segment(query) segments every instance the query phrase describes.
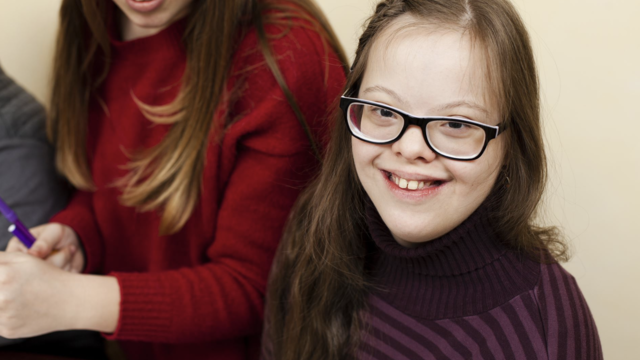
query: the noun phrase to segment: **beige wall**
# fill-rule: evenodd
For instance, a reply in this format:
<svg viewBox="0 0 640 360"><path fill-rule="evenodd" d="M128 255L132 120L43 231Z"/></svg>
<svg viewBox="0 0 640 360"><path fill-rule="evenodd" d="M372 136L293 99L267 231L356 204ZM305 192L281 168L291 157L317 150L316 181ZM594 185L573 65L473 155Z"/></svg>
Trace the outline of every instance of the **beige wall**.
<svg viewBox="0 0 640 360"><path fill-rule="evenodd" d="M60 4L60 0L36 0L20 1L0 0L0 63L5 71L29 90L41 101L48 97L48 82L51 70L51 60L54 47L58 11Z"/></svg>
<svg viewBox="0 0 640 360"><path fill-rule="evenodd" d="M547 195L547 223L561 226L573 246L574 258L565 266L577 279L595 317L607 359L630 359L640 354L640 260L640 140L640 21L640 0L513 0L530 29L539 65L544 104L543 111L550 158L550 183ZM40 99L46 98L51 55L59 0L39 0L19 1L0 0L0 61L6 70ZM353 53L362 21L370 14L374 3L369 0L318 0L336 29L348 53Z"/></svg>

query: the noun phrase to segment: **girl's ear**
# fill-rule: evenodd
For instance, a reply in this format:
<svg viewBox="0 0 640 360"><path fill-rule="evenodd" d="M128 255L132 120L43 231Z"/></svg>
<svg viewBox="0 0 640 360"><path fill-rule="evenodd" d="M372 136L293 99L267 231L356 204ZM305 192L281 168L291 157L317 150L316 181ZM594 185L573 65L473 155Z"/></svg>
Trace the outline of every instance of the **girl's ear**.
<svg viewBox="0 0 640 360"><path fill-rule="evenodd" d="M503 179L503 185L505 188L509 188L511 184L511 181L507 173L503 170L501 171Z"/></svg>

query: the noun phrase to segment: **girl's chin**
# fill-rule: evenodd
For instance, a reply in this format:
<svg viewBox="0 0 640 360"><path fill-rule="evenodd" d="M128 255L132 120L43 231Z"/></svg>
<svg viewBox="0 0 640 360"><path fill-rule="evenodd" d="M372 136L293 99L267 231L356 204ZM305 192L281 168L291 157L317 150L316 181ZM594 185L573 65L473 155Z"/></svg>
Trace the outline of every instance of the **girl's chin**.
<svg viewBox="0 0 640 360"><path fill-rule="evenodd" d="M401 238L394 237L397 242L402 246L406 248L414 248L419 246L423 244L428 241L408 241L400 239Z"/></svg>
<svg viewBox="0 0 640 360"><path fill-rule="evenodd" d="M411 248L417 247L421 245L429 242L433 240L439 236L433 236L430 234L420 233L422 234L413 234L403 234L399 236L394 235L394 239L401 245L404 247Z"/></svg>
<svg viewBox="0 0 640 360"><path fill-rule="evenodd" d="M409 248L416 247L442 237L457 227L467 218L466 214L448 212L446 208L442 207L437 211L431 213L427 212L419 212L419 209L403 211L393 206L386 206L379 212L383 221L387 226L395 240L401 245Z"/></svg>
<svg viewBox="0 0 640 360"><path fill-rule="evenodd" d="M430 221L416 216L398 217L388 222L384 220L385 217L382 213L381 216L386 224L392 224L391 226L387 225L394 239L402 246L410 248L416 247L438 238L451 230L448 226L442 227L444 219L431 219L434 221ZM415 228L416 223L420 225L420 228ZM430 226L430 224L435 224L435 226Z"/></svg>

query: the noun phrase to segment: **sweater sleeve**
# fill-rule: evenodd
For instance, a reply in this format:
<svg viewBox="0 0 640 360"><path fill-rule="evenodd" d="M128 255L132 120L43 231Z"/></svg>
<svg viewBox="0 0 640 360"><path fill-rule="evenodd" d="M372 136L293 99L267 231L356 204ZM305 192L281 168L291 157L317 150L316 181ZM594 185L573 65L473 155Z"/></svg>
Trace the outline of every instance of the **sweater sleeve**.
<svg viewBox="0 0 640 360"><path fill-rule="evenodd" d="M561 359L602 360L603 356L600 340L595 322L584 297L574 277L556 263L552 265L542 265L542 270L540 282L536 290L536 295L543 323L547 346L548 359Z"/></svg>
<svg viewBox="0 0 640 360"><path fill-rule="evenodd" d="M218 341L261 334L264 296L269 269L290 210L301 190L317 169L317 163L302 129L273 76L266 66L249 66L259 61L260 51L251 50L245 58L241 53L243 67L253 69L248 75L244 71L246 84L241 97L232 107L231 115L241 114L241 118L230 127L220 145L223 159L216 170L226 180L217 216L215 237L206 254L208 261L203 265L175 270L143 273L112 273L118 280L121 290L120 314L116 331L106 337L110 339L178 343ZM344 83L344 74L335 54L331 53L332 65L325 83L326 59L317 35L309 31L294 28L289 35L278 39L273 45L280 67L287 82L312 129L320 133L325 126L328 103L338 96ZM254 33L244 40L242 48L256 49Z"/></svg>

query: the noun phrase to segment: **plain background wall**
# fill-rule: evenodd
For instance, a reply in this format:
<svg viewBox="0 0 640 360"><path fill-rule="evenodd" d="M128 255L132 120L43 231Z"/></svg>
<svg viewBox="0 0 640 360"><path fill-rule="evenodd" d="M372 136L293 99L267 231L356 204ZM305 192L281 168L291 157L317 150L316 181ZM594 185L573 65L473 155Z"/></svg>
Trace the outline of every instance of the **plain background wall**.
<svg viewBox="0 0 640 360"><path fill-rule="evenodd" d="M547 191L545 223L557 225L563 229L572 247L574 257L565 266L577 279L595 317L607 359L630 359L640 355L640 206L640 21L640 0L513 0L529 29L538 61L542 90L544 124L550 162L550 183ZM0 0L0 62L6 71L43 102L48 95L48 82L60 0L39 0L19 1ZM372 11L375 0L317 0L331 21L349 55L353 54L362 23Z"/></svg>

